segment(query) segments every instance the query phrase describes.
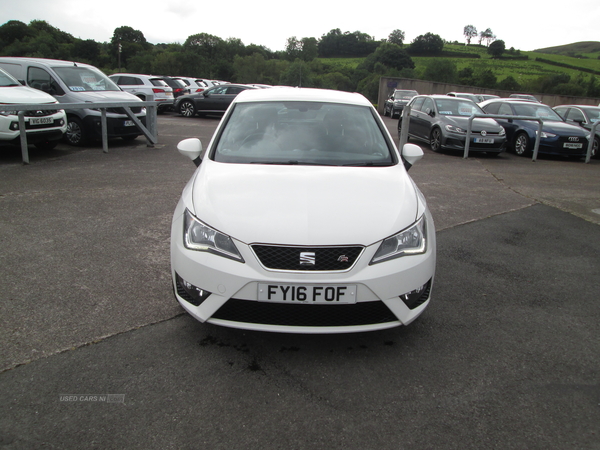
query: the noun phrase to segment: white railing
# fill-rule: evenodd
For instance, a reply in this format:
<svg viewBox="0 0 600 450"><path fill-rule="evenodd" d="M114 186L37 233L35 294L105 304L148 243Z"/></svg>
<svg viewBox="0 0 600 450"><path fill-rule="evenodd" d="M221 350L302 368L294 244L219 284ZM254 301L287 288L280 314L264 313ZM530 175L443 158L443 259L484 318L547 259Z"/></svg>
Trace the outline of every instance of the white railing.
<svg viewBox="0 0 600 450"><path fill-rule="evenodd" d="M110 108L123 108L127 116L133 121L135 125L147 139L147 146L152 147L158 142L157 135L157 110L156 103L152 100L148 101L110 102L80 103L29 104L22 104L0 105L0 111L18 111L18 116L20 135L20 140L23 164L29 164L29 158L26 127L25 120L25 111L38 110L62 110L89 109L100 110L100 117L103 153L108 153L108 139L106 110ZM145 126L131 110L132 107L146 107L146 124Z"/></svg>

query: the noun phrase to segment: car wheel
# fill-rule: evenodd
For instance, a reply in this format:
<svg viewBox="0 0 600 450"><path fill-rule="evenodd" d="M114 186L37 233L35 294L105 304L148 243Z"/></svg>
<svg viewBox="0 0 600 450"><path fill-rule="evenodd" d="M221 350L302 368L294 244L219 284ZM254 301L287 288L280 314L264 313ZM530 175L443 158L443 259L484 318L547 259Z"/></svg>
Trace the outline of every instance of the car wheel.
<svg viewBox="0 0 600 450"><path fill-rule="evenodd" d="M595 137L594 140L592 147L591 157L598 158L600 157L600 156L598 153L598 149L600 145L600 139L597 137Z"/></svg>
<svg viewBox="0 0 600 450"><path fill-rule="evenodd" d="M439 152L441 149L441 143L442 139L441 132L439 128L433 128L435 129L431 132L430 139L430 145L431 149L435 152Z"/></svg>
<svg viewBox="0 0 600 450"><path fill-rule="evenodd" d="M384 117L388 115L388 111L387 106L384 106L383 115Z"/></svg>
<svg viewBox="0 0 600 450"><path fill-rule="evenodd" d="M76 146L80 146L84 144L87 140L87 136L82 123L78 117L68 117L67 129L64 135L66 142L72 145Z"/></svg>
<svg viewBox="0 0 600 450"><path fill-rule="evenodd" d="M529 145L529 138L526 133L522 132L516 136L514 143L514 150L517 155L521 156L525 156L530 153L528 149Z"/></svg>
<svg viewBox="0 0 600 450"><path fill-rule="evenodd" d="M196 109L194 105L191 101L186 100L186 101L181 102L180 106L179 107L179 112L182 116L187 117L192 117L196 114Z"/></svg>
<svg viewBox="0 0 600 450"><path fill-rule="evenodd" d="M395 118L399 116L394 108L392 106L391 112L390 114L391 118Z"/></svg>

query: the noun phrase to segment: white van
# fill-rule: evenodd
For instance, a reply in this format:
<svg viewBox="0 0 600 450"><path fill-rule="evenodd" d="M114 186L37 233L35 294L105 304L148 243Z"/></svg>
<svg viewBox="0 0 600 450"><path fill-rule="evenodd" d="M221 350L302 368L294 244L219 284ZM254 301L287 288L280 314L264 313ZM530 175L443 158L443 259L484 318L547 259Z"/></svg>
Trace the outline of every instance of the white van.
<svg viewBox="0 0 600 450"><path fill-rule="evenodd" d="M27 142L32 144L41 149L51 149L55 147L67 129L66 113L61 108L52 110L27 110L24 115L27 138ZM0 105L4 106L15 105L52 105L56 104L58 108L58 102L50 95L35 89L22 85L11 75L0 69ZM17 109L7 111L0 111L0 142L18 144L20 143L20 134L18 114Z"/></svg>
<svg viewBox="0 0 600 450"><path fill-rule="evenodd" d="M67 129L65 136L68 143L75 145L81 145L90 140L101 140L101 110L93 108L93 103L102 102L141 101L138 97L123 91L101 71L95 67L87 64L67 61L38 58L10 57L0 57L0 67L12 75L23 84L50 94L61 103L90 103L90 109L66 109L67 119ZM142 134L133 121L127 116L122 108L107 109L107 124L108 138L121 137L126 140L132 140ZM136 117L145 125L146 109L141 107L131 108Z"/></svg>

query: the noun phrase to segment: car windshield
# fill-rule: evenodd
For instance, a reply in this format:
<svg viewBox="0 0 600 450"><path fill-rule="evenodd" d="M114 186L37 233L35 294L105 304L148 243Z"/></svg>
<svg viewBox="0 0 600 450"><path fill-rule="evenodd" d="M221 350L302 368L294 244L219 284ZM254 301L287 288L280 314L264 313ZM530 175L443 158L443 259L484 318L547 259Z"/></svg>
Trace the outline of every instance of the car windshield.
<svg viewBox="0 0 600 450"><path fill-rule="evenodd" d="M396 99L400 99L409 100L419 94L415 91L407 90L397 90L394 96Z"/></svg>
<svg viewBox="0 0 600 450"><path fill-rule="evenodd" d="M435 101L437 109L440 115L457 116L464 116L468 117L475 114L484 114L483 112L477 105L470 101L466 101L458 99L436 99Z"/></svg>
<svg viewBox="0 0 600 450"><path fill-rule="evenodd" d="M120 91L120 88L111 80L101 72L92 68L84 67L72 66L54 67L55 71L70 90L75 92L82 91Z"/></svg>
<svg viewBox="0 0 600 450"><path fill-rule="evenodd" d="M592 107L588 108L580 108L585 111L587 116L588 116L590 122L594 123L599 121L600 119L600 107Z"/></svg>
<svg viewBox="0 0 600 450"><path fill-rule="evenodd" d="M538 104L534 103L528 104L522 103L524 104L513 104L515 112L518 116L525 116L539 118L550 121L563 121L563 119L553 110L548 106L542 104Z"/></svg>
<svg viewBox="0 0 600 450"><path fill-rule="evenodd" d="M0 68L0 87L9 87L20 86L20 83L15 79L11 76L2 70Z"/></svg>
<svg viewBox="0 0 600 450"><path fill-rule="evenodd" d="M396 164L392 145L385 136L369 107L343 104L316 102L278 102L237 103L228 119L211 156L216 162L255 164L277 164L359 166L387 166Z"/></svg>

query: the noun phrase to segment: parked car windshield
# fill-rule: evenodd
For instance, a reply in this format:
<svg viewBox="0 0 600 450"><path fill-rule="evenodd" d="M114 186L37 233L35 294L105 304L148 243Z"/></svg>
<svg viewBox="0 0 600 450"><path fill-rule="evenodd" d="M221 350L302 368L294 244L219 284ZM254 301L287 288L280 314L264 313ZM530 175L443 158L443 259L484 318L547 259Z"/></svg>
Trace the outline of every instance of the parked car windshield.
<svg viewBox="0 0 600 450"><path fill-rule="evenodd" d="M282 102L237 103L232 111L213 151L212 159L218 162L257 164L275 164L373 166L392 165L397 163L391 144L385 136L371 109L363 106L318 102Z"/></svg>
<svg viewBox="0 0 600 450"><path fill-rule="evenodd" d="M67 66L68 67L63 66L61 67L54 67L55 71L71 91L120 91L121 89L111 80L105 75L99 71L87 67Z"/></svg>
<svg viewBox="0 0 600 450"><path fill-rule="evenodd" d="M524 116L540 118L544 120L553 121L563 121L563 119L553 110L548 106L542 104L538 104L534 103L528 104L522 103L524 104L513 104L516 115L520 116Z"/></svg>
<svg viewBox="0 0 600 450"><path fill-rule="evenodd" d="M394 95L396 99L411 99L418 94L416 91L408 90L396 90Z"/></svg>
<svg viewBox="0 0 600 450"><path fill-rule="evenodd" d="M599 121L600 119L600 107L588 107L584 108L580 108L585 111L588 117L590 122L594 123Z"/></svg>
<svg viewBox="0 0 600 450"><path fill-rule="evenodd" d="M447 99L436 99L435 101L437 109L440 115L459 116L466 116L468 117L475 114L484 114L484 112L474 103L470 101L466 101L456 98L454 99L451 98Z"/></svg>
<svg viewBox="0 0 600 450"><path fill-rule="evenodd" d="M20 83L15 79L7 73L0 69L0 87L7 87L20 86Z"/></svg>

